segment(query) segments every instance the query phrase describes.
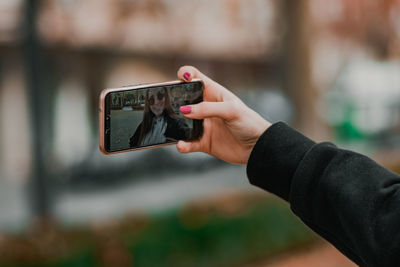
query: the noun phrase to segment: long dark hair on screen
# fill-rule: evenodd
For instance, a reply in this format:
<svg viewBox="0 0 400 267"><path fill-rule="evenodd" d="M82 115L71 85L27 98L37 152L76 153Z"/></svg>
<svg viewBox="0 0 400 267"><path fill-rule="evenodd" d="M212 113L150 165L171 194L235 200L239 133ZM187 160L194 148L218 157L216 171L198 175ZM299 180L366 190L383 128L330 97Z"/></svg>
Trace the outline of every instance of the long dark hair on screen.
<svg viewBox="0 0 400 267"><path fill-rule="evenodd" d="M143 118L142 120L140 133L138 141L138 145L140 145L145 137L150 131L152 127L153 118L155 117L154 113L151 111L150 106L149 93L149 89L146 93L145 100L145 104ZM165 117L169 117L173 119L179 119L179 117L175 112L172 107L167 87L163 87L164 95L164 107L163 116Z"/></svg>

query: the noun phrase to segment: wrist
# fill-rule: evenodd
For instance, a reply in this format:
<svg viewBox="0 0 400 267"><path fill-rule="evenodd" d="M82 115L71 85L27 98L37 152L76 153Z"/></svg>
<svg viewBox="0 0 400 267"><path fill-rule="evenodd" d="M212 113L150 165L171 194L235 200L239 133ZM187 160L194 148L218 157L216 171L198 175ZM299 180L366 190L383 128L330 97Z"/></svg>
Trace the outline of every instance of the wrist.
<svg viewBox="0 0 400 267"><path fill-rule="evenodd" d="M255 122L255 126L252 138L251 137L251 142L248 143L248 146L244 157L243 164L248 164L249 159L254 147L259 139L268 129L272 124L268 121L263 118L259 115L257 114L258 119L253 122Z"/></svg>
<svg viewBox="0 0 400 267"><path fill-rule="evenodd" d="M257 113L256 113L258 118L255 120L256 126L257 131L255 140L254 145L255 145L258 140L263 133L272 125L269 121L266 120Z"/></svg>

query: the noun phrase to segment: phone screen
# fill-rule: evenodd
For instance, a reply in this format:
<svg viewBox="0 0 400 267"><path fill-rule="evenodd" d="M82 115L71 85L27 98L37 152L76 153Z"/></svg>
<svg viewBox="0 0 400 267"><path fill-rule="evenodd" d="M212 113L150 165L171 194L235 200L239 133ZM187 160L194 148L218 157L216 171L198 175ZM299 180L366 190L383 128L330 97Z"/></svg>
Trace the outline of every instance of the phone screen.
<svg viewBox="0 0 400 267"><path fill-rule="evenodd" d="M180 113L179 108L184 105L197 104L203 100L203 84L199 81L192 82L144 88L145 89L122 90L108 93L106 97L105 109L105 147L108 152L113 152L160 145L175 142L179 140L192 140L199 139L202 134L202 120L194 120L186 118Z"/></svg>

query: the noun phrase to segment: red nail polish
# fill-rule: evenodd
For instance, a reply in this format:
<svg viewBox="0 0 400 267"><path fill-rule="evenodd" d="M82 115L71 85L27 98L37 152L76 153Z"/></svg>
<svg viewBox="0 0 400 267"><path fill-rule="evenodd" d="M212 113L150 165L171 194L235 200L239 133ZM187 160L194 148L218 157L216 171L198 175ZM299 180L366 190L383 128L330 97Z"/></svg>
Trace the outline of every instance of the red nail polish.
<svg viewBox="0 0 400 267"><path fill-rule="evenodd" d="M181 105L180 110L183 114L187 114L191 113L191 106L182 106Z"/></svg>
<svg viewBox="0 0 400 267"><path fill-rule="evenodd" d="M190 76L191 76L190 73L186 72L185 72L183 76L185 80L189 80Z"/></svg>

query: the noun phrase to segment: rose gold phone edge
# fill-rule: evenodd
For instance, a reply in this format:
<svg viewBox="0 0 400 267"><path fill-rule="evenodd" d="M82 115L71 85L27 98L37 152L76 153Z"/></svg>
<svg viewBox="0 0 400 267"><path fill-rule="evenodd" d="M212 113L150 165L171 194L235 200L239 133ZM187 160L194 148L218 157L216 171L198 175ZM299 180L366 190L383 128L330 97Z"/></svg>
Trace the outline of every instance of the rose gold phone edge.
<svg viewBox="0 0 400 267"><path fill-rule="evenodd" d="M150 87L154 87L172 85L178 84L187 83L187 82L180 80L174 80L174 81L146 84L142 84L129 86L125 86L117 88L109 88L103 89L100 95L99 112L99 147L101 152L106 155L118 154L132 151L136 151L154 148L169 146L177 143L177 141L163 144L149 146L130 149L120 151L110 152L105 149L104 138L105 138L104 134L105 126L104 122L105 112L105 98L107 94L112 92L126 90L131 90L142 89ZM204 85L203 81L198 78L192 80L189 82L200 82Z"/></svg>

